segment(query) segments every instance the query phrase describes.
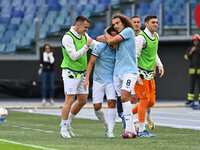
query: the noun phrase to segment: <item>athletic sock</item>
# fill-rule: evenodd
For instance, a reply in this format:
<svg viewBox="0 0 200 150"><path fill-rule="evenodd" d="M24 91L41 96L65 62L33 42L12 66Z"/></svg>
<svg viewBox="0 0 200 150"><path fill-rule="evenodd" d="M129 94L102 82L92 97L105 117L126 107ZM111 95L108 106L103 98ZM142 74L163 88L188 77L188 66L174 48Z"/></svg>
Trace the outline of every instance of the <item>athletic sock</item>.
<svg viewBox="0 0 200 150"><path fill-rule="evenodd" d="M67 120L61 120L60 126L62 127L66 127L67 124Z"/></svg>
<svg viewBox="0 0 200 150"><path fill-rule="evenodd" d="M95 111L95 114L99 120L103 123L105 128L108 128L108 124L106 119L105 118L104 113L101 109L97 111Z"/></svg>
<svg viewBox="0 0 200 150"><path fill-rule="evenodd" d="M147 118L150 118L151 116L151 108L147 108Z"/></svg>
<svg viewBox="0 0 200 150"><path fill-rule="evenodd" d="M123 102L122 104L124 112L124 114L126 125L126 129L125 130L135 133L135 128L133 124L133 121L131 116L132 112L132 107L130 101L126 102Z"/></svg>
<svg viewBox="0 0 200 150"><path fill-rule="evenodd" d="M70 125L72 121L75 117L75 115L73 113L72 115L70 111L69 116L67 121L67 125Z"/></svg>
<svg viewBox="0 0 200 150"><path fill-rule="evenodd" d="M145 123L141 122L139 122L139 132L143 132L146 128L145 127Z"/></svg>
<svg viewBox="0 0 200 150"><path fill-rule="evenodd" d="M116 109L114 108L108 108L108 118L107 116L108 122L108 131L113 131L115 125L116 113Z"/></svg>

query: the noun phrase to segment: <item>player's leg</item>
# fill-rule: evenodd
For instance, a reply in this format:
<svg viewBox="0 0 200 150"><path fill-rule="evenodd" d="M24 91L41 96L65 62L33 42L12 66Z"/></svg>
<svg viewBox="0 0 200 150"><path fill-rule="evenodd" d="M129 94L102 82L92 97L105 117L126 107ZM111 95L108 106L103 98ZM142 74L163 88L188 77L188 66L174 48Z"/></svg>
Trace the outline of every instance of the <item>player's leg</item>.
<svg viewBox="0 0 200 150"><path fill-rule="evenodd" d="M155 130L155 124L152 118L151 113L151 106L152 108L155 104L156 95L155 94L155 82L153 78L150 82L151 82L150 97L150 99L147 110L147 118L146 116L147 120L149 129L153 130L154 128Z"/></svg>
<svg viewBox="0 0 200 150"><path fill-rule="evenodd" d="M135 126L133 125L133 121L131 116L132 112L131 98L131 91L133 90L137 77L137 75L135 74L126 74L122 76L121 77L122 83L121 96L122 106L123 108L126 125L125 132L122 136L122 137L127 138L135 138L137 137L135 129Z"/></svg>
<svg viewBox="0 0 200 150"><path fill-rule="evenodd" d="M65 97L65 101L62 107L62 119L60 124L61 128L60 132L62 137L67 138L71 138L71 135L69 134L68 127L69 126L68 117L70 113L70 110L74 100L75 96L76 95L67 95L66 93Z"/></svg>
<svg viewBox="0 0 200 150"><path fill-rule="evenodd" d="M70 71L67 69L63 69L62 74L64 84L65 98L65 102L62 108L62 112L61 131L61 135L65 138L70 138L71 136L75 136L73 132L72 133L71 123L73 118L75 118L75 116L86 103L87 102L88 90L87 88L86 92L83 87L83 86L85 79L84 77L79 78L73 77L74 78L69 78L68 75ZM76 94L77 96L77 101L72 106L75 96ZM67 127L67 131L66 129Z"/></svg>
<svg viewBox="0 0 200 150"><path fill-rule="evenodd" d="M114 84L112 83L107 83L106 86L105 91L106 95L108 102L107 100L108 106L107 120L108 122L108 138L114 138L114 134L113 132L115 124L116 114L116 100L117 100L115 91L114 86Z"/></svg>
<svg viewBox="0 0 200 150"><path fill-rule="evenodd" d="M102 107L102 105L105 93L104 92L105 87L105 83L101 83L96 81L93 81L92 97L94 110L95 114L99 120L103 123L105 131L105 135L107 136L108 132L108 123L106 118L105 117L103 110L101 109Z"/></svg>
<svg viewBox="0 0 200 150"><path fill-rule="evenodd" d="M149 94L149 81L145 80L143 80L143 85L135 85L135 91L137 95L137 96L140 100L138 104L134 107L133 111L135 111L135 109L138 111L139 128L138 137L152 137L156 136L151 134L146 130L145 126L145 122L146 110L148 106L150 97ZM137 107L139 108L136 109L136 107Z"/></svg>

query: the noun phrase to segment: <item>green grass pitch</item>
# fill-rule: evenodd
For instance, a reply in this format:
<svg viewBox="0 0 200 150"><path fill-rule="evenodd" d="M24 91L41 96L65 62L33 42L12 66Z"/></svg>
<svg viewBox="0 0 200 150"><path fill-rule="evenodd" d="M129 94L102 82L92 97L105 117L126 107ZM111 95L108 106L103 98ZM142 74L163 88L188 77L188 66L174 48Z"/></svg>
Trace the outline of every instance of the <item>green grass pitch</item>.
<svg viewBox="0 0 200 150"><path fill-rule="evenodd" d="M162 127L156 126L156 129L150 132L157 135L157 137L153 138L122 139L121 135L123 131L121 123L117 123L114 130L115 138L113 139L109 139L105 137L103 125L99 121L84 119L74 119L72 123L72 127L74 128L74 133L78 135L71 139L62 139L59 133L60 128L59 126L61 117L55 116L38 114L26 113L11 111L9 111L9 115L7 118L5 123L0 123L0 150L27 150L46 149L79 150L120 150L124 149L141 150L200 150L200 130L179 129L166 127ZM33 145L38 146L38 148L32 147L30 146ZM13 142L21 143L23 144L18 144L10 143ZM3 142L2 140L7 140L11 142Z"/></svg>

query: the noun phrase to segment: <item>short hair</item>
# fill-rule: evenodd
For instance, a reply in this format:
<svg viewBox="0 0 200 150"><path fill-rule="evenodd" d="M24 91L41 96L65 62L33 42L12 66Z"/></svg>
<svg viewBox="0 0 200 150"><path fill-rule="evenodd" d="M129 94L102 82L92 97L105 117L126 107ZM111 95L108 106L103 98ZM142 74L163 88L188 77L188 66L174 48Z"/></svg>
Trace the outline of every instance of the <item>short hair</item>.
<svg viewBox="0 0 200 150"><path fill-rule="evenodd" d="M145 22L149 22L150 19L157 19L157 16L155 15L148 15L150 16L146 16L144 20Z"/></svg>
<svg viewBox="0 0 200 150"><path fill-rule="evenodd" d="M82 15L80 15L76 17L76 22L81 22L88 21L86 22L90 23L90 20L86 17Z"/></svg>
<svg viewBox="0 0 200 150"><path fill-rule="evenodd" d="M135 18L139 18L140 20L140 17L136 15L134 16L132 16L131 19Z"/></svg>
<svg viewBox="0 0 200 150"><path fill-rule="evenodd" d="M111 28L110 26L107 30L107 33L111 35L111 32L115 32L118 33L114 28L112 25Z"/></svg>

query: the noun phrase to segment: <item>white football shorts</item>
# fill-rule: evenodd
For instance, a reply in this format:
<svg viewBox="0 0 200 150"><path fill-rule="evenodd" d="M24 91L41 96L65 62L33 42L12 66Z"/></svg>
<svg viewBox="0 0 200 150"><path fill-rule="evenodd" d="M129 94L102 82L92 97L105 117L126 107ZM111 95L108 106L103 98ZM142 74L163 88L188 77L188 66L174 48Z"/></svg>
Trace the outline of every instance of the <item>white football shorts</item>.
<svg viewBox="0 0 200 150"><path fill-rule="evenodd" d="M64 93L69 95L84 94L88 94L88 87L85 91L84 87L85 77L85 73L80 73L74 72L68 69L62 69L62 74L64 85Z"/></svg>
<svg viewBox="0 0 200 150"><path fill-rule="evenodd" d="M131 94L135 94L134 88L137 78L138 75L136 74L123 74L125 75L120 75L114 76L114 85L116 92L118 96L121 96L121 90L125 90L129 92L131 92Z"/></svg>
<svg viewBox="0 0 200 150"><path fill-rule="evenodd" d="M113 83L104 83L98 82L93 80L93 86L92 90L93 104L102 103L103 103L104 97L106 95L107 100L117 100L116 94L115 90L114 85Z"/></svg>

